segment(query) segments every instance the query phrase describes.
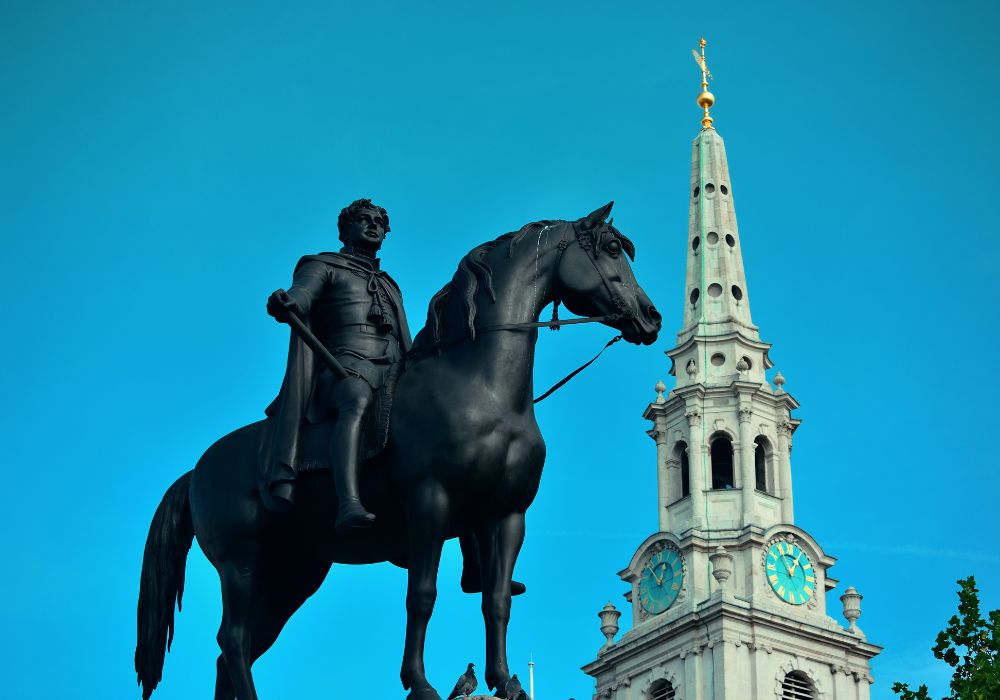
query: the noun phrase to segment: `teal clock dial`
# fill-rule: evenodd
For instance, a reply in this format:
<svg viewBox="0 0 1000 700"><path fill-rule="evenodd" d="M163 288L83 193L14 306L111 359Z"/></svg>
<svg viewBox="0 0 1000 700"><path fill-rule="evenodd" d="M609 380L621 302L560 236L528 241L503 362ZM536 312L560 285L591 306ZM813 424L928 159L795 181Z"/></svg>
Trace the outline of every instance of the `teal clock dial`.
<svg viewBox="0 0 1000 700"><path fill-rule="evenodd" d="M779 540L769 547L765 559L765 573L772 588L781 599L793 605L801 605L806 603L813 597L816 584L815 571L807 555L797 545Z"/></svg>
<svg viewBox="0 0 1000 700"><path fill-rule="evenodd" d="M638 587L641 606L650 614L660 614L669 608L678 596L683 582L683 565L678 553L672 549L665 549L653 554L647 561L641 573Z"/></svg>

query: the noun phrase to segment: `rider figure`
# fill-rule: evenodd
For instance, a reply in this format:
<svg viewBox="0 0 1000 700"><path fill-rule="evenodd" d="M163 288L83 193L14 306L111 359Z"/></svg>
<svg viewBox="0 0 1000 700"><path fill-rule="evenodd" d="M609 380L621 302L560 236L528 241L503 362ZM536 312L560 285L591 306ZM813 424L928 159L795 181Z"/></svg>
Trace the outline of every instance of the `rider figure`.
<svg viewBox="0 0 1000 700"><path fill-rule="evenodd" d="M390 227L386 210L367 199L358 199L342 210L338 220L339 237L344 245L338 253L329 252L303 257L296 266L291 288L274 292L267 301L267 313L282 323L294 312L347 371L347 378L337 379L293 333L285 378L279 396L267 411L269 418L262 449L262 490L266 491L265 503L278 510L289 509L294 500L294 482L299 470L309 466L299 464L300 431L305 422L317 423L335 414L330 450L333 473L339 501L336 529L371 527L376 518L360 502L358 479L363 420L391 365L400 362L412 343L398 286L381 268L377 254Z"/></svg>
<svg viewBox="0 0 1000 700"><path fill-rule="evenodd" d="M269 407L260 450L260 483L263 502L272 509L283 511L293 507L297 472L314 466L300 459L301 428L307 423L319 423L335 412L330 452L338 499L337 530L370 527L376 519L360 502L358 479L363 420L375 394L383 385L387 371L409 351L411 339L398 286L381 268L377 254L390 227L387 212L367 199L358 199L342 210L338 220L339 237L345 246L338 252L304 256L295 268L291 289L275 291L267 301L267 312L280 322L287 322L289 312L294 312L351 375L337 380L328 368L322 367L310 349L293 333L291 338L287 369L279 395ZM470 531L460 535L463 556L462 589L469 593L481 591L478 544ZM513 596L525 592L523 583L511 581Z"/></svg>

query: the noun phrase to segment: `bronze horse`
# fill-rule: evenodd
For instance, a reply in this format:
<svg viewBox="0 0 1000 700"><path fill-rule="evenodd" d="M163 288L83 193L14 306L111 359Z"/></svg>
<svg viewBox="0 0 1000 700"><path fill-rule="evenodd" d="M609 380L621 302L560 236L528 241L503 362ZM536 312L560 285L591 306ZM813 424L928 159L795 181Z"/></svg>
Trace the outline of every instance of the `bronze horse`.
<svg viewBox="0 0 1000 700"><path fill-rule="evenodd" d="M630 343L653 344L658 334L661 318L634 278L628 259L634 257L634 245L607 221L611 203L578 221L540 221L476 247L463 258L452 281L431 299L427 324L418 335L396 390L388 444L378 457L363 467L361 490L364 502L378 517L375 528L341 535L335 531L336 499L328 470L302 473L296 509L280 515L263 508L257 489L257 452L262 421L240 428L212 445L194 468L169 487L153 518L143 558L138 609L138 639L135 662L144 698L148 698L161 678L165 649L173 638L174 602L180 607L187 554L194 536L218 572L222 583L223 605L215 700L257 700L250 665L272 645L288 619L322 583L332 563L359 564L390 561L408 570L407 617L401 679L410 700L441 700L424 675L424 638L436 597L436 577L444 540L474 532L478 542L486 639L485 681L502 695L510 674L505 649L511 605L511 576L525 534L525 513L538 490L546 449L534 415L532 376L537 329L513 326L536 321L542 309L556 300L581 316L601 316Z"/></svg>

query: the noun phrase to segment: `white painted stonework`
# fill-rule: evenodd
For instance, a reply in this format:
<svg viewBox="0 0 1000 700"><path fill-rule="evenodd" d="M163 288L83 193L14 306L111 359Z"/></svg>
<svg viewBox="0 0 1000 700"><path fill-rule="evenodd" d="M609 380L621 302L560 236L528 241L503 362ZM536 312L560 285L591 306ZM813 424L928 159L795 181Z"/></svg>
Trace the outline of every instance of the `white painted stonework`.
<svg viewBox="0 0 1000 700"><path fill-rule="evenodd" d="M870 696L870 660L882 649L868 642L858 626L843 627L827 611L826 594L839 584L828 572L836 561L806 532L794 525L791 455L792 437L801 422L791 414L799 405L783 388L779 372L772 387L763 373L773 365L750 316L749 301L724 143L713 128L701 131L693 146L684 319L675 347L667 352L676 386L667 394L665 384L656 384L657 397L643 415L653 423L648 433L656 443L659 531L647 537L620 576L631 588L624 596L631 606L632 629L600 650L597 659L582 668L596 679L596 699L647 700L661 678L672 685L675 700L760 700L782 698L782 684L791 672L814 698L825 700L868 700ZM766 551L776 542L797 547L812 566L816 589L806 604L793 605L780 598L767 580ZM649 614L640 603L639 582L651 554L669 548L679 553L685 574L677 597L665 612ZM720 467L731 453L731 477ZM713 480L713 445L719 459ZM833 612L839 615L843 609L836 597Z"/></svg>

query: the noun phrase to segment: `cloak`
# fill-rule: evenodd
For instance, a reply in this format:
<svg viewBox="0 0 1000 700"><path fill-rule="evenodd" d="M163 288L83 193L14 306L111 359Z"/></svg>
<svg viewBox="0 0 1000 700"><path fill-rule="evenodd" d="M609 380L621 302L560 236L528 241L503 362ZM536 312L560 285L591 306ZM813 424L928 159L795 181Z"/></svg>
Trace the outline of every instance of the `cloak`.
<svg viewBox="0 0 1000 700"><path fill-rule="evenodd" d="M315 354L293 331L290 338L286 371L278 396L267 408L258 454L258 484L263 502L268 508L281 511L290 509L293 502L293 486L300 470L311 467L301 461L302 431L308 420L309 410L319 377L324 367ZM303 257L296 266L295 272L306 262L318 261L350 274L374 275L379 287L394 308L398 327L398 337L403 354L409 352L412 342L399 288L389 275L377 267L346 254L328 252ZM311 318L302 318L304 324L311 329Z"/></svg>

